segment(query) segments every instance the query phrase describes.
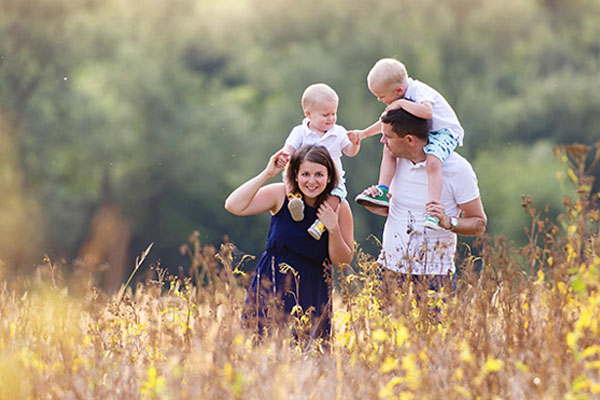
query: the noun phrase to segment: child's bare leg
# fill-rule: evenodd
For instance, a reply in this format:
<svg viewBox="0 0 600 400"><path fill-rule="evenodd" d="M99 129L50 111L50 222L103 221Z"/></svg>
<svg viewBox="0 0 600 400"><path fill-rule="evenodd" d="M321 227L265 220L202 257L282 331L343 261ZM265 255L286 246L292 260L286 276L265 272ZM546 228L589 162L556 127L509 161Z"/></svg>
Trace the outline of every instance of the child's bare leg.
<svg viewBox="0 0 600 400"><path fill-rule="evenodd" d="M395 174L396 164L396 160L387 147L384 146L383 151L379 177L377 191L376 193L370 193L368 189L357 195L355 201L359 204L364 206L385 207L389 207L389 198L390 200L389 187Z"/></svg>
<svg viewBox="0 0 600 400"><path fill-rule="evenodd" d="M441 201L441 195L443 182L442 173L442 161L437 157L431 154L426 154L426 170L428 181L428 201ZM435 229L439 227L439 221L437 217L427 214L426 213L424 225L427 228Z"/></svg>
<svg viewBox="0 0 600 400"><path fill-rule="evenodd" d="M378 185L384 185L389 188L392 180L395 173L396 163L395 156L394 158L388 148L384 145L380 171Z"/></svg>
<svg viewBox="0 0 600 400"><path fill-rule="evenodd" d="M326 203L332 207L335 212L341 201L339 197L334 195L330 195L326 198L325 203Z"/></svg>
<svg viewBox="0 0 600 400"><path fill-rule="evenodd" d="M426 170L428 181L428 201L441 201L441 195L443 182L442 173L442 161L437 157L431 154L426 154Z"/></svg>

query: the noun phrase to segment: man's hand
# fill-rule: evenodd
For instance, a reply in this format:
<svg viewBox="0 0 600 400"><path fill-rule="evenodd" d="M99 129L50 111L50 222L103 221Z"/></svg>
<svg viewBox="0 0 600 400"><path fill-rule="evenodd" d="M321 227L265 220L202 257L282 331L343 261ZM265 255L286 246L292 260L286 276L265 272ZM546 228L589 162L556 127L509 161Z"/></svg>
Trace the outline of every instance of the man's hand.
<svg viewBox="0 0 600 400"><path fill-rule="evenodd" d="M383 216L387 216L389 211L388 207L381 207L371 206L365 205L364 207L369 211L374 214ZM373 197L377 196L379 190L377 185L373 185L366 188L361 194L367 194ZM386 196L390 201L392 196L390 192L389 191Z"/></svg>
<svg viewBox="0 0 600 400"><path fill-rule="evenodd" d="M378 185L372 185L363 190L362 194L366 194L371 196L372 197L377 197L379 194L379 190ZM388 200L391 200L392 194L388 191L387 195L386 196Z"/></svg>
<svg viewBox="0 0 600 400"><path fill-rule="evenodd" d="M450 221L450 217L445 214L445 208L442 202L438 201L431 201L426 204L426 213L439 219L439 226L445 229L450 229L451 226Z"/></svg>
<svg viewBox="0 0 600 400"><path fill-rule="evenodd" d="M485 232L487 220L480 197L466 203L458 205L460 212L458 220L458 225L453 230L454 233L467 236L473 236L481 234ZM431 215L437 217L439 220L439 226L446 229L451 229L450 217L446 215L444 205L438 201L432 201L426 204L426 212Z"/></svg>

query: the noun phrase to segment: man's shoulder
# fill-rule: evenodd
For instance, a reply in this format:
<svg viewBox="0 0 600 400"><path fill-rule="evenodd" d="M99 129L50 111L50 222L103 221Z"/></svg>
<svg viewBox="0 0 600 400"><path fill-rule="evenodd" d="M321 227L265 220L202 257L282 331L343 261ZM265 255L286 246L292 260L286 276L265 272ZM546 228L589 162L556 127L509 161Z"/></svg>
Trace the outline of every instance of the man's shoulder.
<svg viewBox="0 0 600 400"><path fill-rule="evenodd" d="M453 175L472 171L473 169L471 163L465 158L456 152L454 150L449 156L446 160L442 165L442 170L444 174L449 175Z"/></svg>

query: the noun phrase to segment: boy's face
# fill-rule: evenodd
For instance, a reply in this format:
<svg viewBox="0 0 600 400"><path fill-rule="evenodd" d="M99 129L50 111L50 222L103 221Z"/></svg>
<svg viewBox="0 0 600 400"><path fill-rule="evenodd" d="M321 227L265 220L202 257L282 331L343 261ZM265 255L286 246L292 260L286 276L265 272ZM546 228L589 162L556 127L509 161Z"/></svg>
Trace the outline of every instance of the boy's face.
<svg viewBox="0 0 600 400"><path fill-rule="evenodd" d="M404 90L399 86L386 87L370 86L369 84L369 89L377 98L377 100L387 105L388 105L395 101L404 97Z"/></svg>
<svg viewBox="0 0 600 400"><path fill-rule="evenodd" d="M309 126L313 131L320 133L324 133L332 128L337 119L337 113L338 103L335 101L323 101L306 109L305 114L310 121Z"/></svg>

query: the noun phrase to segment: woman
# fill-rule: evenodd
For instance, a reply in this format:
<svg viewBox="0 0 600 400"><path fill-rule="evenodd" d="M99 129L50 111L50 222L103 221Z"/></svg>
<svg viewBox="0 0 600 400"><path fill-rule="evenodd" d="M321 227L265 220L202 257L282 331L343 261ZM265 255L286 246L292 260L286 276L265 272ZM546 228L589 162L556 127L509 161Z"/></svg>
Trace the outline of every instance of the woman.
<svg viewBox="0 0 600 400"><path fill-rule="evenodd" d="M257 302L259 306L258 315L264 317L266 288L282 299L284 313L288 316L297 302L305 312L314 307L312 336L328 336L330 329L330 309L329 288L324 276L326 264L342 265L350 263L353 256L353 220L348 202L344 200L335 210L324 201L337 184L338 178L335 166L328 152L323 146L303 146L293 154L287 166L288 191L284 183L265 184L272 178L278 175L286 164L288 157L282 150L271 157L265 170L233 191L225 202L225 209L236 215L253 215L268 211L272 214L266 249L259 260L248 296L250 304ZM287 207L288 195L302 195L305 205L305 217L302 221L294 222ZM306 231L317 217L327 228L320 241L315 241ZM287 264L298 274L298 282L292 279L293 273L284 269Z"/></svg>

